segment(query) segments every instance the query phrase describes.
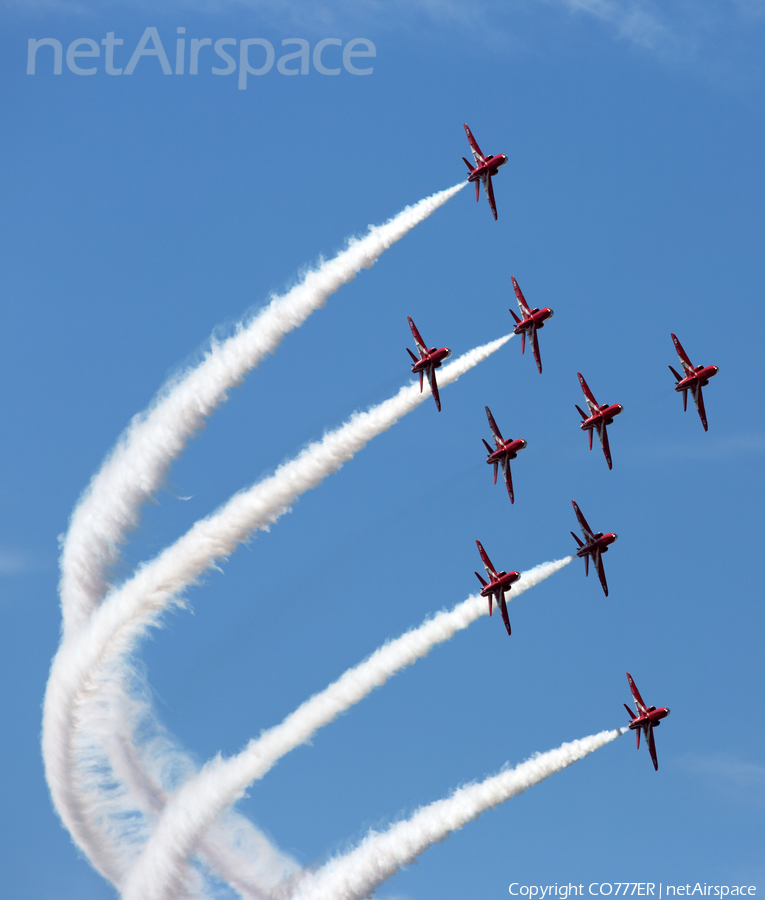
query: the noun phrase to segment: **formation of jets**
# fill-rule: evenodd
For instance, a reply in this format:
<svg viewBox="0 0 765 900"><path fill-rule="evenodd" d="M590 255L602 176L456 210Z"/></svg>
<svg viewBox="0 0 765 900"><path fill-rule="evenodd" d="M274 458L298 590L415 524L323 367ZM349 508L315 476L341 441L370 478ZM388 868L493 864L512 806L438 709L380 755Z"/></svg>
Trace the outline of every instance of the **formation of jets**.
<svg viewBox="0 0 765 900"><path fill-rule="evenodd" d="M588 433L590 451L593 445L593 434L597 433L609 470L612 464L607 428L623 410L622 404L598 404L583 375L577 372L588 412L575 405L581 417L580 428ZM708 430L702 390L719 370L715 365L694 367L674 332L671 336L682 370L682 375L669 365L676 380L675 391L683 393L683 407L687 410L687 394L691 393L704 429ZM571 500L582 534L582 538L571 532L577 545L576 556L584 559L586 577L589 573L590 560L597 572L604 594L609 596L602 556L617 539L616 533L593 532L576 502ZM551 308L532 308L527 302L516 279L511 277L520 315L510 309L515 325L513 333L522 337L522 356L528 339L540 375L543 371L537 332L554 316ZM485 409L495 448L482 438L487 454L486 462L494 468L494 485L501 466L510 502L515 503L510 464L527 445L526 439L504 439L490 410L487 405ZM497 212L492 179L509 160L505 154L484 156L466 123L464 127L476 165L463 158L469 170L467 181L476 185L476 200L480 199L479 186L483 186L495 220ZM505 595L521 575L517 572L496 571L479 540L475 541L489 581L475 572L481 584L480 596L488 598L489 616L496 602L509 636L511 632ZM407 318L420 358L406 348L412 360L411 372L419 375L420 391L426 374L438 412L441 407L435 371L452 353L448 348L427 347L412 319ZM631 676L626 673L637 710L637 714L624 704L630 716L629 729L636 732L638 748L642 730L656 771L658 767L653 731L670 712L667 708L646 707Z"/></svg>
<svg viewBox="0 0 765 900"><path fill-rule="evenodd" d="M525 352L525 346L527 334L529 339L534 357L540 374L542 373L542 366L537 335L537 331L543 327L545 322L554 316L553 310L549 308L541 309L537 308L531 309L528 304L515 278L511 276L514 289L521 314L521 318L511 309L509 310L516 324L512 332L516 335L521 335L522 341L522 356Z"/></svg>
<svg viewBox="0 0 765 900"><path fill-rule="evenodd" d="M579 539L575 533L571 532L578 546L576 553L577 557L585 559L585 574L588 575L590 557L592 558L593 564L598 574L605 596L608 596L608 589L601 555L607 551L609 546L616 541L618 536L614 533L593 532L580 510L576 502L572 500L572 504L581 529L584 540Z"/></svg>
<svg viewBox="0 0 765 900"><path fill-rule="evenodd" d="M597 432L609 470L613 468L607 432L607 425L613 424L613 419L623 411L623 407L619 404L606 404L599 406L581 373L577 373L578 377L589 411L589 416L577 405L575 405L583 420L580 424L581 430L589 432L589 447L592 451L593 441L593 432Z"/></svg>
<svg viewBox="0 0 765 900"><path fill-rule="evenodd" d="M511 628L508 615L505 594L520 577L520 573L516 571L508 572L503 571L497 572L494 567L480 542L475 540L489 580L488 584L479 573L475 573L482 586L480 595L488 598L489 610L489 615L492 616L492 600L494 600L500 608L503 621L510 636Z"/></svg>
<svg viewBox="0 0 765 900"><path fill-rule="evenodd" d="M515 502L509 461L516 458L518 452L526 448L527 442L523 439L507 440L503 439L502 435L488 406L485 408L490 428L492 432L495 444L495 451L490 446L483 438L482 440L488 452L487 463L494 466L494 485L497 483L498 468L501 464L511 504Z"/></svg>
<svg viewBox="0 0 765 900"><path fill-rule="evenodd" d="M671 336L684 373L682 378L670 364L669 368L676 379L675 391L683 393L684 412L687 410L687 392L691 392L705 432L708 428L702 392L702 387L706 386L709 379L718 373L718 366L699 366L694 368L676 335L672 332Z"/></svg>
<svg viewBox="0 0 765 900"><path fill-rule="evenodd" d="M441 407L435 371L441 365L443 361L451 356L451 351L447 348L427 348L411 317L407 317L410 327L419 355L419 359L407 348L408 353L413 361L411 368L412 373L419 374L420 392L423 388L423 374L426 374L437 409L440 413Z"/></svg>
<svg viewBox="0 0 765 900"><path fill-rule="evenodd" d="M498 175L498 170L508 162L508 157L504 154L484 156L466 123L464 127L475 162L475 167L464 157L462 157L469 170L468 182L474 182L476 186L476 201L479 201L479 184L483 186L485 192L495 220L497 220L497 213L491 177Z"/></svg>
<svg viewBox="0 0 765 900"><path fill-rule="evenodd" d="M653 732L653 728L660 726L660 720L668 716L671 711L667 708L657 708L653 706L647 708L630 674L626 672L629 685L638 711L636 715L625 703L624 705L630 717L629 729L636 732L637 746L639 750L641 729L643 731L653 763L655 770L658 771L658 764Z"/></svg>

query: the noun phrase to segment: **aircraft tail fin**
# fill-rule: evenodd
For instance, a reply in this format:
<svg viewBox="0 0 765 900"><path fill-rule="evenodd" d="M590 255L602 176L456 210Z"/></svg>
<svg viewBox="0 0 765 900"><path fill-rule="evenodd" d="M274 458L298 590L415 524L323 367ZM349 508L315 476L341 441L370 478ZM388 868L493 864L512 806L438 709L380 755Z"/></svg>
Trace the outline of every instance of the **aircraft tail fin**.
<svg viewBox="0 0 765 900"><path fill-rule="evenodd" d="M490 446L485 440L486 439L482 439L482 443L483 442L486 449L489 454L492 454L494 451Z"/></svg>
<svg viewBox="0 0 765 900"><path fill-rule="evenodd" d="M633 713L633 711L625 704L623 704L630 717L630 720L633 721L637 718L637 715Z"/></svg>
<svg viewBox="0 0 765 900"><path fill-rule="evenodd" d="M520 324L521 320L515 312L511 309L508 310L511 314L516 323L516 324Z"/></svg>
<svg viewBox="0 0 765 900"><path fill-rule="evenodd" d="M583 543L580 539L574 532L570 532L572 536L580 547L580 548L585 545Z"/></svg>
<svg viewBox="0 0 765 900"><path fill-rule="evenodd" d="M582 409L576 404L575 405L576 409L577 409L581 416L583 420L586 420L588 417Z"/></svg>
<svg viewBox="0 0 765 900"><path fill-rule="evenodd" d="M481 575L477 572L475 572L476 576L481 583L483 587L487 587L487 583Z"/></svg>
<svg viewBox="0 0 765 900"><path fill-rule="evenodd" d="M463 160L468 168L470 172L473 172L475 168L465 157L462 157Z"/></svg>
<svg viewBox="0 0 765 900"><path fill-rule="evenodd" d="M408 353L412 360L416 363L419 361L418 359L411 350L407 347L406 349Z"/></svg>
<svg viewBox="0 0 765 900"><path fill-rule="evenodd" d="M682 378L674 368L670 365L668 367L676 379L677 382L681 382Z"/></svg>

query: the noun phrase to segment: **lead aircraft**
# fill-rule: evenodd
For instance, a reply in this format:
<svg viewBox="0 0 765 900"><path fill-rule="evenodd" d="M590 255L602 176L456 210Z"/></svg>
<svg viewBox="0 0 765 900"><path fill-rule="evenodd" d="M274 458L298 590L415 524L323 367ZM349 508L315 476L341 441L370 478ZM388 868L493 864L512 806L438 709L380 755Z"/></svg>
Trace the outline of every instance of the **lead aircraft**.
<svg viewBox="0 0 765 900"><path fill-rule="evenodd" d="M475 167L464 157L462 157L470 172L467 178L468 182L474 182L476 186L476 200L479 200L479 183L484 187L495 221L497 218L497 212L491 178L498 174L498 169L507 163L508 157L504 154L484 156L473 136L468 126L464 123L464 128L470 145L475 163Z"/></svg>
<svg viewBox="0 0 765 900"><path fill-rule="evenodd" d="M669 368L676 379L675 391L683 393L684 412L687 410L687 392L691 392L705 432L708 428L702 392L702 387L707 386L709 378L717 374L719 370L717 366L700 366L694 367L675 334L670 333L683 370L684 376L680 375L670 364Z"/></svg>
<svg viewBox="0 0 765 900"><path fill-rule="evenodd" d="M501 465L511 503L514 503L514 495L509 461L516 458L518 452L526 448L527 443L524 439L504 440L488 406L485 409L490 427L493 434L496 449L492 450L489 444L483 439L482 440L488 452L487 464L494 464L494 484L496 485L499 465Z"/></svg>
<svg viewBox="0 0 765 900"><path fill-rule="evenodd" d="M597 431L608 466L609 470L613 469L607 432L607 425L612 424L613 418L623 412L623 406L619 404L610 405L606 404L599 406L581 373L577 373L580 384L583 391L590 414L589 417L577 404L576 407L583 420L580 424L581 429L589 432L589 447L591 451L593 444L593 431Z"/></svg>
<svg viewBox="0 0 765 900"><path fill-rule="evenodd" d="M451 357L451 350L447 348L427 348L411 317L407 317L411 331L415 341L420 356L419 360L410 349L406 348L413 362L411 369L412 373L419 374L420 392L423 388L423 374L426 374L438 412L442 411L436 378L435 369L441 366L443 360Z"/></svg>
<svg viewBox="0 0 765 900"><path fill-rule="evenodd" d="M553 317L553 310L549 308L541 309L537 308L531 309L528 304L515 278L511 276L514 289L522 318L518 317L512 309L509 310L516 323L514 334L522 336L522 354L525 354L525 345L527 333L530 342L540 375L542 372L542 366L538 343L537 330L543 327L545 322Z"/></svg>
<svg viewBox="0 0 765 900"><path fill-rule="evenodd" d="M571 500L584 538L584 542L577 537L574 533L570 532L577 543L579 548L576 552L577 557L584 558L585 562L585 575L589 574L589 560L592 556L593 564L597 571L605 595L608 596L608 589L601 555L607 551L609 546L617 540L618 536L614 533L594 533L588 524L575 501Z"/></svg>
<svg viewBox="0 0 765 900"><path fill-rule="evenodd" d="M640 745L640 734L642 729L646 739L655 770L658 771L658 764L653 732L653 728L660 726L660 720L668 716L671 711L667 708L657 708L653 706L646 708L641 696L630 674L626 672L628 682L639 714L634 713L631 708L624 704L625 708L630 716L629 729L636 731L637 745L638 750Z"/></svg>
<svg viewBox="0 0 765 900"><path fill-rule="evenodd" d="M511 631L505 598L505 594L520 577L520 573L516 571L508 573L504 571L497 572L494 567L479 540L475 540L487 574L490 580L488 584L478 572L474 572L482 585L481 596L488 598L490 617L492 613L492 600L495 599L497 604L500 608L503 620L509 636Z"/></svg>

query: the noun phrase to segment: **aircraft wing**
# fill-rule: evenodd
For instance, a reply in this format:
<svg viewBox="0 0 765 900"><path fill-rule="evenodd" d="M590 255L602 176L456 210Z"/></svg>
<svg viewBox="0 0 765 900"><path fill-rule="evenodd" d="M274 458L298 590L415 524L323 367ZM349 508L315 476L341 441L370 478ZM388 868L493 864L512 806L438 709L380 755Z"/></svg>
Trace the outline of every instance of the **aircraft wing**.
<svg viewBox="0 0 765 900"><path fill-rule="evenodd" d="M595 552L594 560L600 582L606 597L608 596L608 588L602 558L602 554L598 549Z"/></svg>
<svg viewBox="0 0 765 900"><path fill-rule="evenodd" d="M701 386L697 380L691 384L691 392L700 418L705 431L708 431L708 426L705 411L702 390Z"/></svg>
<svg viewBox="0 0 765 900"><path fill-rule="evenodd" d="M485 409L490 427L495 439L495 444L498 449L499 443L504 440L491 412L487 405Z"/></svg>
<svg viewBox="0 0 765 900"><path fill-rule="evenodd" d="M530 315L531 311L529 306L525 300L525 298L515 278L512 275L511 278L518 303L524 318Z"/></svg>
<svg viewBox="0 0 765 900"><path fill-rule="evenodd" d="M631 673L626 673L631 691L637 707L640 714L643 714L647 712L647 708L630 674Z"/></svg>
<svg viewBox="0 0 765 900"><path fill-rule="evenodd" d="M502 468L508 493L510 498L511 504L514 503L514 498L510 464L508 459L505 455L502 460Z"/></svg>
<svg viewBox="0 0 765 900"><path fill-rule="evenodd" d="M582 388L586 401L591 413L598 411L599 407L594 397L581 373L577 373L581 388Z"/></svg>
<svg viewBox="0 0 765 900"><path fill-rule="evenodd" d="M463 127L464 127L474 158L477 165L481 165L485 162L485 158L466 123Z"/></svg>
<svg viewBox="0 0 765 900"><path fill-rule="evenodd" d="M493 566L480 541L476 540L476 543L482 560L487 572L492 578L496 577L496 571Z"/></svg>
<svg viewBox="0 0 765 900"><path fill-rule="evenodd" d="M647 728L647 737L649 750L655 770L658 771L658 764L656 750L652 725L649 724Z"/></svg>
<svg viewBox="0 0 765 900"><path fill-rule="evenodd" d="M572 500L572 504L584 537L587 542L593 540L594 534L591 529L575 501Z"/></svg>
<svg viewBox="0 0 765 900"><path fill-rule="evenodd" d="M537 327L532 324L529 335L534 357L540 374L542 373L542 366L538 342Z"/></svg>
<svg viewBox="0 0 765 900"><path fill-rule="evenodd" d="M411 317L407 316L407 317L411 331L421 358L429 353L422 338Z"/></svg>
<svg viewBox="0 0 765 900"><path fill-rule="evenodd" d="M607 433L607 427L602 419L598 424L597 428L598 434L609 469L612 469L612 462L609 443Z"/></svg>
<svg viewBox="0 0 765 900"><path fill-rule="evenodd" d="M487 173L481 180L489 202L495 220L497 220L497 212L493 188L491 175Z"/></svg>
<svg viewBox="0 0 765 900"><path fill-rule="evenodd" d="M691 362L678 339L674 333L671 334L674 346L686 375L692 373L694 370Z"/></svg>
<svg viewBox="0 0 765 900"><path fill-rule="evenodd" d="M511 628L504 593L501 589L498 594L498 599L503 621L509 635L511 635Z"/></svg>
<svg viewBox="0 0 765 900"><path fill-rule="evenodd" d="M439 412L441 411L441 406L435 370L432 365L427 367L426 372L432 394Z"/></svg>

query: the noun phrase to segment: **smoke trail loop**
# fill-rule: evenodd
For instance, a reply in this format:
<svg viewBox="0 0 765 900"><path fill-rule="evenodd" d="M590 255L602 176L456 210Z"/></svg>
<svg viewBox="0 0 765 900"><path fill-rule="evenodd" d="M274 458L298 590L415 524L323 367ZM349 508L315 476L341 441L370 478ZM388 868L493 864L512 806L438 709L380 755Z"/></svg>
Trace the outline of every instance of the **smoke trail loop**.
<svg viewBox="0 0 765 900"><path fill-rule="evenodd" d="M142 854L132 868L123 892L123 900L170 900L183 890L185 884L186 862L225 809L242 796L249 784L262 777L284 755L304 742L403 668L426 656L435 645L444 642L482 616L489 615L485 598L473 595L450 611L439 613L418 627L385 644L362 663L344 673L339 679L304 703L280 724L264 732L235 757L227 760L218 757L204 767L199 774L182 785L170 800ZM570 556L560 560L541 564L524 573L512 589L511 600L566 566L574 558Z"/></svg>
<svg viewBox="0 0 765 900"><path fill-rule="evenodd" d="M306 272L299 283L240 325L232 336L222 341L214 339L199 366L177 374L159 393L148 411L135 417L75 507L62 551L60 589L64 635L60 653L52 669L43 718L43 754L47 782L57 811L77 846L86 854L96 869L117 885L126 862L99 825L99 815L84 788L74 746L75 709L60 705L68 693L53 682L67 679L61 663L68 658L77 670L82 647L72 649L65 645L84 628L108 589L108 572L115 564L126 533L137 525L140 508L163 482L168 467L234 385L269 353L275 351L283 337L326 303L329 296L355 277L361 268L370 268L379 256L465 186L464 182L410 206L381 226L370 226L367 236L349 239L346 248L329 261L321 260L317 268ZM151 796L125 796L113 791L114 815L122 818L151 812Z"/></svg>

